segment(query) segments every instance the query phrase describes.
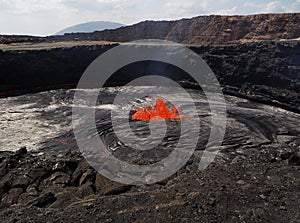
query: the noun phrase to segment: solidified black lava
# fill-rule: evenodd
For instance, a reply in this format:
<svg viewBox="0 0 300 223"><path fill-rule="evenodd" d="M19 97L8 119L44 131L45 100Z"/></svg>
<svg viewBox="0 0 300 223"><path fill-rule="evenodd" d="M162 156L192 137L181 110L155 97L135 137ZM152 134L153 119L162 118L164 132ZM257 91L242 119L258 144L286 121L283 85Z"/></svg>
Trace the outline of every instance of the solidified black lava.
<svg viewBox="0 0 300 223"><path fill-rule="evenodd" d="M247 98L269 104L273 104L299 112L300 100L299 96L300 88L299 78L300 66L300 41L286 41L282 42L262 42L241 44L194 46L189 48L201 56L208 64L216 75L223 88L225 93ZM17 95L26 92L36 92L48 89L66 88L75 87L84 71L95 58L115 46L116 45L77 46L69 48L59 48L43 50L20 50L0 51L0 80L1 84L0 89L0 96ZM140 75L147 75L159 72L163 75L170 76L175 80L180 82L187 87L199 87L191 82L190 77L180 70L175 68L171 65L158 62L150 61L127 66L114 74L107 83L107 86L123 85L133 78L131 76Z"/></svg>
<svg viewBox="0 0 300 223"><path fill-rule="evenodd" d="M58 222L75 222L79 221L100 222L104 221L119 222L130 222L136 220L146 222L169 222L190 220L188 222L211 221L252 222L299 222L298 211L300 196L298 187L300 183L299 167L299 151L295 147L286 145L281 148L266 145L230 152L232 159L226 159L228 152L224 152L225 157L218 157L215 162L206 170L198 172L197 167L200 155L196 152L191 161L175 175L159 183L146 186L127 186L113 182L98 174L77 152L67 153L60 157L30 152L21 157L12 152L0 152L1 161L0 170L1 174L0 187L0 217L2 222L50 222L54 219Z"/></svg>

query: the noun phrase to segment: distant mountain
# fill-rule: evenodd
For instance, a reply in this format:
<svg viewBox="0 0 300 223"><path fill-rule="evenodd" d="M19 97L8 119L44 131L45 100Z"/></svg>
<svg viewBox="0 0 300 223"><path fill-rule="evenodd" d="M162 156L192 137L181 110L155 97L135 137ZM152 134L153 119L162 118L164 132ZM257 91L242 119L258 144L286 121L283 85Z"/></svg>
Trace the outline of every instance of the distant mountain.
<svg viewBox="0 0 300 223"><path fill-rule="evenodd" d="M87 33L97 31L101 31L107 29L115 29L124 26L123 24L113 22L103 21L92 21L94 22L89 22L76 25L69 27L58 32L54 35L63 35L67 33Z"/></svg>

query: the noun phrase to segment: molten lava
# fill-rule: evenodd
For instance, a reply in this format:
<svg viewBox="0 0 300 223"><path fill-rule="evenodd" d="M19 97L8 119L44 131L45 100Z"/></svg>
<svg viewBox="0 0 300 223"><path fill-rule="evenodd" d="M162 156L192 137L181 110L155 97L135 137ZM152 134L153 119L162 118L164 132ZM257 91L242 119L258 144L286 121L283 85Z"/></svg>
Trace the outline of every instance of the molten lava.
<svg viewBox="0 0 300 223"><path fill-rule="evenodd" d="M145 108L136 108L136 114L135 112L132 116L132 119L137 120L143 120L148 121L148 120L167 119L179 119L183 118L178 114L178 111L175 106L172 111L170 111L165 103L162 99L158 98L156 101L156 103L155 107L150 106Z"/></svg>

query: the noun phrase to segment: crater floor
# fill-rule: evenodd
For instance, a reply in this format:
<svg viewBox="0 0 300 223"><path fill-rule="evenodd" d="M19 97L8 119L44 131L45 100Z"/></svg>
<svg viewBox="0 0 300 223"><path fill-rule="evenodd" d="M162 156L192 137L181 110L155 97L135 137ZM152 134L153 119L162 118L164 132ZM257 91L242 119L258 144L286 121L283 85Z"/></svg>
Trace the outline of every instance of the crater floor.
<svg viewBox="0 0 300 223"><path fill-rule="evenodd" d="M193 222L299 222L300 180L300 115L283 109L253 102L235 97L225 96L227 108L227 123L225 137L216 159L205 170L199 171L198 166L209 134L211 116L207 102L201 92L194 90L188 90L189 95L193 98L198 112L201 127L197 147L191 159L175 174L161 182L149 185L137 186L119 184L108 179L96 172L82 156L78 150L72 129L72 107L74 90L55 90L51 91L0 99L0 140L1 144L0 161L0 218L2 222L76 222L80 221L99 222ZM112 104L114 96L120 92L127 90L126 87L102 89L95 108L95 119L98 133L109 150L120 159L145 164L167 156L178 139L176 134L171 131L163 145L166 149L159 148L153 153L148 153L132 151L113 134L110 116L111 110L119 110L121 113L123 108ZM131 129L139 136L143 137L150 134L148 123L131 121ZM136 105L152 104L152 97L135 101ZM81 90L86 97L97 94L99 90ZM84 109L91 109L84 101L79 105ZM148 89L144 87L136 87L134 93ZM75 121L82 122L87 117L74 117ZM177 126L177 122L169 122L170 129ZM88 126L81 131L93 134ZM177 99L179 108L186 102ZM27 150L18 148L26 146ZM188 134L193 134L192 128ZM174 98L179 96L173 93Z"/></svg>

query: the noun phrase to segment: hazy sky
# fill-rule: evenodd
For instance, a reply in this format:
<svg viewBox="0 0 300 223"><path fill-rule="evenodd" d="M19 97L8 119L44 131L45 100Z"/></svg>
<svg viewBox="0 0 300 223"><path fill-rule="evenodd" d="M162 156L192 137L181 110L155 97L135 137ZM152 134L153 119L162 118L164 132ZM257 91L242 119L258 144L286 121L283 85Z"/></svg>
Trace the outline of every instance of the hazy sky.
<svg viewBox="0 0 300 223"><path fill-rule="evenodd" d="M118 22L125 24L132 24L144 20L164 20L177 19L201 15L216 14L228 15L237 14L272 13L295 12L300 12L300 0L254 0L252 1L238 0L145 0L0 0L0 34L20 34L43 35L50 35L66 27L80 23L91 21L97 21L101 20Z"/></svg>

